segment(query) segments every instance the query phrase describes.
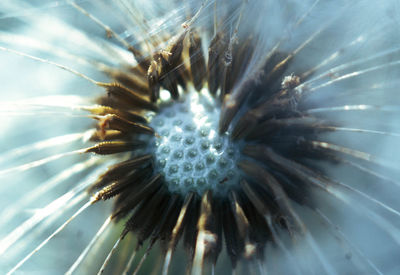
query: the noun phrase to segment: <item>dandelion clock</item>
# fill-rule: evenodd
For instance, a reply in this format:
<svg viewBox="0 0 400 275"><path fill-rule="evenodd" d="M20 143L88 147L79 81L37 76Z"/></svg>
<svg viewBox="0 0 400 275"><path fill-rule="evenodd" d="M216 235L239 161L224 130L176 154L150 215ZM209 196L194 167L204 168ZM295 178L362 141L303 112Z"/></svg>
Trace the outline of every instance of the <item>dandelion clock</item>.
<svg viewBox="0 0 400 275"><path fill-rule="evenodd" d="M1 84L0 187L2 195L0 213L0 269L3 274L398 274L400 270L400 181L400 99L398 89L400 82L400 6L398 1L256 0L153 1L135 0L96 1L67 0L63 1L6 1L0 2L0 70Z"/></svg>

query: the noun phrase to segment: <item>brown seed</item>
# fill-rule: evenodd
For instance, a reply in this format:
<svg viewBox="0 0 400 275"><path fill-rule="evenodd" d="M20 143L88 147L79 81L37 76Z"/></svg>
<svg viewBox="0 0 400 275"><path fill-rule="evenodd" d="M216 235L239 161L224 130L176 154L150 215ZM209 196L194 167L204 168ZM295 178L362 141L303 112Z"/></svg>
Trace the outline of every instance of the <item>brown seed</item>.
<svg viewBox="0 0 400 275"><path fill-rule="evenodd" d="M116 180L110 181L108 180L102 184L109 184L103 188L95 194L95 196L99 201L99 199L106 200L111 198L115 196L128 189L127 193L133 191L134 187L146 177L151 171L150 167L146 167L131 171L128 171L128 175L120 174ZM99 188L98 184L96 187ZM102 178L105 179L107 178Z"/></svg>
<svg viewBox="0 0 400 275"><path fill-rule="evenodd" d="M152 155L148 154L146 155L140 156L121 162L114 165L108 168L106 172L101 175L98 179L92 186L90 189L91 190L99 189L113 181L115 181L127 175L138 168L144 165L149 163L152 159Z"/></svg>
<svg viewBox="0 0 400 275"><path fill-rule="evenodd" d="M85 150L85 153L90 153L90 152L102 155L112 154L124 152L128 151L132 151L132 150L145 145L143 142L139 141L134 141L130 142L124 141L105 141L107 142L102 142L95 145Z"/></svg>
<svg viewBox="0 0 400 275"><path fill-rule="evenodd" d="M120 84L116 83L110 83L112 84L106 83L108 84L102 84L102 86L106 88L108 95L117 101L122 103L123 104L129 103L132 107L133 109L134 107L138 108L156 111L157 109L153 104L144 97L125 87Z"/></svg>
<svg viewBox="0 0 400 275"><path fill-rule="evenodd" d="M222 32L218 32L213 38L210 43L208 54L209 54L208 65L208 87L211 94L215 94L220 86L221 84L221 79L224 67L223 59L225 50L226 52L228 42L226 36Z"/></svg>
<svg viewBox="0 0 400 275"><path fill-rule="evenodd" d="M190 45L189 46L190 66L191 74L193 83L196 90L200 91L203 86L204 79L206 78L206 66L201 43L201 39L197 32L193 31L189 33L189 41Z"/></svg>
<svg viewBox="0 0 400 275"><path fill-rule="evenodd" d="M159 79L159 68L158 63L154 60L152 60L148 69L147 73L148 85L150 89L150 98L152 102L155 102L159 97L160 86Z"/></svg>
<svg viewBox="0 0 400 275"><path fill-rule="evenodd" d="M126 214L135 208L138 204L147 199L157 190L160 188L161 184L161 179L160 181L161 176L160 174L156 174L150 179L144 183L142 188L136 192L130 192L130 193L125 199L125 200L120 202L120 203L116 209L113 213L112 218L115 218Z"/></svg>
<svg viewBox="0 0 400 275"><path fill-rule="evenodd" d="M114 70L116 71L111 71L107 72L108 75L119 83L131 90L136 92L142 95L149 95L149 89L145 75L141 71L140 74L136 70L132 72L128 73L123 72L119 70Z"/></svg>
<svg viewBox="0 0 400 275"><path fill-rule="evenodd" d="M152 135L154 134L154 130L150 127L139 123L129 121L123 118L113 114L110 114L105 116L100 119L99 124L100 130L105 131L103 130L108 129L117 130L123 132L128 132L140 134L145 134Z"/></svg>

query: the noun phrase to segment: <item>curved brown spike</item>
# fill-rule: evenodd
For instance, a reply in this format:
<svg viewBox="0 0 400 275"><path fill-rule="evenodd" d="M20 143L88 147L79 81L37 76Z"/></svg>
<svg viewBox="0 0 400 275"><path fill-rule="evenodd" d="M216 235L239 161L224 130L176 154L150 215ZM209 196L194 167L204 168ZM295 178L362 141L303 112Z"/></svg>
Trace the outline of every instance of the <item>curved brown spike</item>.
<svg viewBox="0 0 400 275"><path fill-rule="evenodd" d="M145 167L145 168L138 170L137 174L129 183L124 189L124 192L120 192L118 196L114 200L112 212L114 213L119 209L124 206L127 202L132 196L132 194L140 192L143 188L145 188L147 183L151 180L150 178L153 174L153 168L150 166Z"/></svg>
<svg viewBox="0 0 400 275"><path fill-rule="evenodd" d="M136 211L132 215L126 223L123 231L121 235L124 236L130 231L138 233L137 235L138 241L137 245L141 246L145 240L149 237L155 226L158 221L158 217L160 216L160 212L158 208L165 196L165 189L161 188L155 192L152 196L148 197L141 202Z"/></svg>
<svg viewBox="0 0 400 275"><path fill-rule="evenodd" d="M240 183L242 188L246 195L257 210L261 215L270 217L271 215L270 209L268 207L259 197L257 194L257 192L253 190L248 182L244 180L243 179Z"/></svg>
<svg viewBox="0 0 400 275"><path fill-rule="evenodd" d="M189 44L190 68L192 79L194 86L197 91L200 91L203 86L204 80L206 76L206 64L205 59L203 54L202 45L201 39L197 32L191 31L189 34Z"/></svg>
<svg viewBox="0 0 400 275"><path fill-rule="evenodd" d="M151 127L138 123L129 121L117 115L113 114L110 114L100 118L99 125L101 131L108 129L117 130L123 132L128 132L142 134L154 135L154 131Z"/></svg>
<svg viewBox="0 0 400 275"><path fill-rule="evenodd" d="M183 43L187 33L186 29L183 33L176 37L172 39L172 40L162 52L162 54L165 59L169 64L172 69L177 66L181 59L181 57L183 49Z"/></svg>
<svg viewBox="0 0 400 275"><path fill-rule="evenodd" d="M219 199L215 198L212 201L212 215L214 220L213 227L214 225L213 231L217 237L216 242L213 248L213 249L207 257L208 259L209 257L211 261L215 266L216 264L219 256L222 249L222 241L223 237L222 228L223 224L222 217L222 205Z"/></svg>
<svg viewBox="0 0 400 275"><path fill-rule="evenodd" d="M180 211L184 202L182 197L178 194L172 194L172 198L171 198L169 206L166 213L165 217L163 217L162 222L159 227L154 233L152 237L153 240L159 239L163 241L162 246L163 244L163 253L166 253L172 234L173 229L179 216Z"/></svg>
<svg viewBox="0 0 400 275"><path fill-rule="evenodd" d="M292 61L294 56L291 52L290 54L284 55L284 58L272 68L272 70L268 72L268 73L266 76L264 81L267 82L273 81L277 79L281 79L284 77L282 77L284 73ZM284 53L278 53L282 55Z"/></svg>
<svg viewBox="0 0 400 275"><path fill-rule="evenodd" d="M236 193L232 190L229 195L229 199L231 203L231 209L233 214L238 228L238 232L240 236L242 239L246 239L248 235L249 223L247 218L244 213L244 212L239 203L237 197Z"/></svg>
<svg viewBox="0 0 400 275"><path fill-rule="evenodd" d="M133 110L136 111L141 112L144 110L143 109L137 106L132 105L130 102L126 101L125 102L120 100L114 96L110 94L106 94L102 96L101 96L96 99L96 103L99 105L103 106L107 106L116 109L120 110L129 111Z"/></svg>
<svg viewBox="0 0 400 275"><path fill-rule="evenodd" d="M274 118L267 120L258 124L256 128L253 128L246 137L248 139L262 139L264 142L274 135L278 132L281 133L282 131L291 132L295 132L299 136L310 133L317 133L327 131L333 131L334 129L330 128L324 121L318 118L307 116L302 116L300 117L296 117L282 118L278 119ZM276 130L279 129L279 131Z"/></svg>
<svg viewBox="0 0 400 275"><path fill-rule="evenodd" d="M148 68L147 73L148 84L150 91L150 98L152 102L156 102L159 97L160 90L159 75L159 68L158 63L154 60L152 60Z"/></svg>
<svg viewBox="0 0 400 275"><path fill-rule="evenodd" d="M150 62L151 61L147 58L145 58L141 51L140 51L132 46L131 45L128 49L133 55L135 59L138 63L140 69L144 72L146 71L149 66Z"/></svg>
<svg viewBox="0 0 400 275"><path fill-rule="evenodd" d="M226 77L225 81L225 85L221 87L221 99L223 99L225 95L230 93L236 82L242 79L248 77L243 74L244 70L247 66L251 58L253 51L254 46L252 44L252 36L239 44L234 44L232 56L232 64L229 66L230 68L229 72Z"/></svg>
<svg viewBox="0 0 400 275"><path fill-rule="evenodd" d="M276 231L276 225L273 221L273 217L271 214L270 210L266 204L264 203L263 199L257 192L251 184L244 180L243 179L240 183L243 190L251 202L251 205L254 206L256 213L260 214L263 218L263 222L265 222L266 227L271 234L268 240L272 240L274 244L278 245L283 251L286 251L285 245L283 243ZM259 250L260 255L264 252Z"/></svg>
<svg viewBox="0 0 400 275"><path fill-rule="evenodd" d="M225 133L228 129L230 125L231 122L236 114L240 104L239 104L234 100L232 95L228 94L226 94L223 100L223 103L221 109L219 121L219 133L221 134Z"/></svg>
<svg viewBox="0 0 400 275"><path fill-rule="evenodd" d="M243 256L247 259L252 259L257 253L257 249L258 243L251 243L249 233L250 228L250 224L248 219L238 200L237 195L235 191L231 191L229 196L231 203L231 208L234 215L240 238L244 240L245 244L244 245L244 251Z"/></svg>
<svg viewBox="0 0 400 275"><path fill-rule="evenodd" d="M137 175L138 170L135 170L131 173L132 174L122 178L121 180L115 181L108 185L104 187L94 195L96 201L99 200L106 200L111 198L117 195L131 182L132 178L135 175Z"/></svg>
<svg viewBox="0 0 400 275"><path fill-rule="evenodd" d="M170 214L173 213L173 212L179 201L179 195L177 194L172 194L172 195L167 192L166 192L160 206L156 209L155 210L159 215L154 226L154 229L151 235L150 243L154 243L158 240L160 239L161 233L166 227L168 219L170 219L174 216Z"/></svg>
<svg viewBox="0 0 400 275"><path fill-rule="evenodd" d="M252 178L256 180L261 187L267 188L268 191L271 191L277 203L282 211L286 216L292 218L288 222L296 221L296 228L295 229L299 232L303 231L299 222L297 216L292 208L288 197L281 185L276 179L273 175L266 171L263 167L256 163L252 161L244 160L238 164L239 168Z"/></svg>
<svg viewBox="0 0 400 275"><path fill-rule="evenodd" d="M179 97L177 78L178 71L175 71L171 70L159 78L160 82L163 87L170 92L171 96L174 100L178 99Z"/></svg>
<svg viewBox="0 0 400 275"><path fill-rule="evenodd" d="M185 31L180 35L173 39L171 43L167 45L167 47L154 55L153 59L150 64L147 73L148 84L151 91L151 101L154 102L159 98L160 86L161 85L171 93L172 98L177 99L179 96L177 85L180 72L179 71L179 63L181 62L181 58L183 47L183 42L186 35L187 31Z"/></svg>
<svg viewBox="0 0 400 275"><path fill-rule="evenodd" d="M223 223L223 227L226 249L227 253L230 258L232 265L233 269L235 269L238 261L244 250L244 244L243 239L240 238L237 226L236 225L234 216L230 205L230 201L226 199L222 203L222 208L223 218L222 216Z"/></svg>
<svg viewBox="0 0 400 275"><path fill-rule="evenodd" d="M394 211L379 201L367 195L340 182L336 182L322 175L316 170L314 170L292 160L286 158L276 153L270 147L264 147L263 151L257 154L253 146L252 151L253 155L260 156L264 160L268 160L280 170L300 180L309 186L316 187L326 192L344 203L349 204L362 200L366 203L370 203L383 208L399 215L396 211ZM315 251L315 253L318 257L318 247L316 247L313 239L305 226L299 218L294 215L296 223L302 230L302 232L306 237L311 246ZM343 197L342 194L343 190L350 196L357 195L357 197ZM325 263L323 257L320 261ZM327 268L331 268L328 265Z"/></svg>
<svg viewBox="0 0 400 275"><path fill-rule="evenodd" d="M211 94L215 94L220 86L221 85L222 73L225 66L223 62L224 54L227 48L228 44L227 38L222 32L218 32L213 38L210 43L209 50L208 54L209 54L207 69L208 71L208 87Z"/></svg>
<svg viewBox="0 0 400 275"><path fill-rule="evenodd" d="M258 160L271 163L275 168L288 174L302 181L318 187L326 191L329 184L333 183L323 177L321 173L317 170L313 170L295 161L286 158L280 155L275 152L269 147L261 145L246 145L242 152L246 155Z"/></svg>
<svg viewBox="0 0 400 275"><path fill-rule="evenodd" d="M199 230L207 230L207 228L211 227L212 222L213 224L212 209L212 192L209 190L207 190L202 197L201 204L201 213L198 222L197 226Z"/></svg>
<svg viewBox="0 0 400 275"><path fill-rule="evenodd" d="M145 109L155 111L157 111L157 107L154 105L144 97L125 87L120 84L116 83L102 83L100 86L104 87L106 89L109 96L114 98L119 102L123 104L128 104L132 105L132 108L136 107L137 108Z"/></svg>
<svg viewBox="0 0 400 275"><path fill-rule="evenodd" d="M193 204L192 202L191 207L188 211L192 214L188 216L188 223L185 229L184 236L184 244L189 256L188 266L192 264L191 263L194 257L195 248L196 244L196 240L198 232L197 225L200 214L201 201L199 197L200 196L195 196ZM190 266L188 269L190 270Z"/></svg>
<svg viewBox="0 0 400 275"><path fill-rule="evenodd" d="M241 138L246 136L253 130L260 120L264 120L270 118L277 118L298 115L296 112L296 104L297 100L293 90L282 90L276 94L270 99L266 100L260 104L250 110L240 118L233 131L232 135L234 139Z"/></svg>
<svg viewBox="0 0 400 275"><path fill-rule="evenodd" d="M106 200L119 194L129 188L128 192L133 192L132 188L139 182L148 176L149 176L153 169L149 166L145 168L140 168L131 172L126 176L120 175L118 180L111 182L105 183L109 184L103 188L94 195L97 200Z"/></svg>
<svg viewBox="0 0 400 275"><path fill-rule="evenodd" d="M250 243L255 244L256 248L256 255L259 260L264 260L265 245L271 241L275 242L274 241L271 231L264 217L257 209L253 204L252 200L247 196L243 189L244 188L240 188L235 191L237 195L237 200L243 211L248 221L249 225L248 232L249 230L249 239ZM265 207L269 208L270 203L266 203L263 199L263 203L268 205ZM247 253L245 253L245 256L250 255ZM272 207L270 212L274 211Z"/></svg>
<svg viewBox="0 0 400 275"><path fill-rule="evenodd" d="M110 114L116 115L131 122L139 122L146 123L147 121L144 117L139 114L135 112L130 111L126 111L119 109L114 108L107 106L97 106L93 107L88 107L82 108L89 111L93 114L101 116L104 116Z"/></svg>
<svg viewBox="0 0 400 275"><path fill-rule="evenodd" d="M174 193L171 197L169 194L164 194L159 206L155 206L152 202L150 206L154 206L154 216L147 220L145 228L151 228L152 232L147 229L139 234L145 234L138 238L142 241L139 242L140 246L146 238L147 239L151 233L151 238L145 253L139 263L136 267L134 274L139 270L142 263L144 259L150 251L153 246L158 239L160 239L161 234L168 230L168 224L171 220L175 220L174 217L177 218L178 214L173 215L174 211L177 212L176 210L180 208L180 195ZM134 256L133 254L129 262L125 271L127 271L131 265ZM135 254L138 250L139 246L135 249ZM142 211L144 212L148 217L148 213L146 211ZM157 264L161 266L161 261ZM158 271L158 268L154 269ZM161 257L162 253L159 254Z"/></svg>
<svg viewBox="0 0 400 275"><path fill-rule="evenodd" d="M319 150L324 151L330 153L337 153L349 156L356 159L368 162L390 169L394 171L399 171L399 162L394 161L390 161L375 155L368 153L364 151L355 150L348 147L343 146L328 142L321 141L315 140L309 141L303 142L312 147L313 150Z"/></svg>
<svg viewBox="0 0 400 275"><path fill-rule="evenodd" d="M138 141L126 142L128 141L105 141L107 142L102 142L95 145L89 148L84 151L86 153L95 153L101 155L105 155L118 153L130 151L137 148L142 147L146 144L144 142Z"/></svg>
<svg viewBox="0 0 400 275"><path fill-rule="evenodd" d="M182 87L183 91L187 91L187 83L189 82L190 78L190 73L188 67L182 57L182 61L174 71L176 81L177 85Z"/></svg>
<svg viewBox="0 0 400 275"><path fill-rule="evenodd" d="M132 210L141 202L148 198L161 186L161 182L160 181L161 176L160 174L156 174L156 175L146 182L142 188L136 192L131 193L128 197L126 197L124 201L121 202L119 206L114 212L112 215L113 219Z"/></svg>
<svg viewBox="0 0 400 275"><path fill-rule="evenodd" d="M92 142L101 142L105 141L122 140L126 140L131 139L131 138L130 134L126 133L123 133L117 130L96 130L91 136L89 140Z"/></svg>
<svg viewBox="0 0 400 275"><path fill-rule="evenodd" d="M287 159L282 156L279 155L275 152L269 147L264 145L246 145L242 151L243 154L247 156L251 157L257 160L263 161L278 165L280 167L284 168L288 168L287 171L293 171L292 168L297 169L300 165L300 164L294 161ZM292 174L294 173L289 173Z"/></svg>
<svg viewBox="0 0 400 275"><path fill-rule="evenodd" d="M93 183L89 190L90 191L100 188L113 181L120 179L134 170L148 163L152 160L152 154L147 154L130 159L116 164L109 167L106 172L102 174L94 184Z"/></svg>
<svg viewBox="0 0 400 275"><path fill-rule="evenodd" d="M108 71L107 73L110 77L114 79L119 83L131 90L136 92L142 95L144 95L148 96L149 94L149 88L147 82L146 75L144 74L138 75L138 73L136 72L126 73L119 70Z"/></svg>
<svg viewBox="0 0 400 275"><path fill-rule="evenodd" d="M208 256L216 253L215 249L217 248L217 240L221 237L217 235L216 224L214 213L212 208L213 204L212 192L209 190L204 193L201 202L201 208L200 215L197 226L198 232L196 243L195 254L193 261L192 274L202 274L203 265L206 258Z"/></svg>
<svg viewBox="0 0 400 275"><path fill-rule="evenodd" d="M325 257L321 252L305 225L294 209L292 207L288 197L283 189L279 183L272 174L271 174L262 167L254 162L248 161L242 161L238 166L246 173L251 174L253 178L260 182L259 186L269 189L273 194L276 199L276 201L282 211L285 215L285 222L291 236L294 236L294 233L300 233L305 239L316 256L323 266L324 269L330 273L335 274L331 271L334 270L330 263L326 261Z"/></svg>
<svg viewBox="0 0 400 275"><path fill-rule="evenodd" d="M167 274L169 269L169 267L172 257L172 255L175 249L177 242L178 242L182 232L182 230L186 225L188 220L187 217L188 208L193 201L194 199L195 193L191 192L190 193L186 195L185 200L180 210L179 215L173 228L170 237L169 241L168 248L165 254L165 259L163 269L163 274Z"/></svg>
<svg viewBox="0 0 400 275"><path fill-rule="evenodd" d="M195 193L191 192L187 195L186 194L185 200L182 207L181 208L178 218L174 227L172 231L170 240L169 249L175 249L175 247L184 228L188 219L187 220L187 215L188 209L193 202L194 201Z"/></svg>
<svg viewBox="0 0 400 275"><path fill-rule="evenodd" d="M164 213L163 212L164 208L167 204L168 197L169 195L165 189L166 188L160 188L160 192L158 196L152 196L152 201L149 205L145 212L147 216L147 221L141 225L140 230L138 236L138 241L142 243L149 238L156 229L158 224ZM151 245L155 244L152 240Z"/></svg>
<svg viewBox="0 0 400 275"><path fill-rule="evenodd" d="M241 85L241 87L232 94L226 94L223 100L223 104L222 104L219 122L219 133L225 133L228 129L233 119L249 94L252 89L252 81L248 79L248 81Z"/></svg>
<svg viewBox="0 0 400 275"><path fill-rule="evenodd" d="M264 61L263 59L262 65L258 70L254 72L244 80L239 87L235 87L235 89L232 93L225 96L221 110L219 126L219 132L222 133L226 132L232 120L248 96L258 96L258 93L254 93L257 89L257 87L273 87L277 86L276 89L281 88L276 85L281 83L276 83L276 79L282 80L282 76L278 73L283 74L291 58L288 59L288 54L276 51L270 53ZM278 78L273 78L270 76L275 76Z"/></svg>
<svg viewBox="0 0 400 275"><path fill-rule="evenodd" d="M159 212L163 214L161 216L158 220L157 224L153 233L151 234L152 242L160 238L160 233L165 227L168 219L171 218L171 214L178 204L180 197L178 194L174 193L175 194L171 194L168 192L166 192L162 203L165 207L159 207Z"/></svg>
<svg viewBox="0 0 400 275"><path fill-rule="evenodd" d="M252 131L257 131L258 119L259 119L257 115L250 110L249 112L242 116L236 124L232 132L231 136L233 140L237 140L245 137Z"/></svg>
<svg viewBox="0 0 400 275"><path fill-rule="evenodd" d="M220 94L219 97L222 102L224 98L226 94L227 94L230 92L229 88L230 90L231 83L229 83L231 74L232 74L232 56L229 56L230 62L229 60L229 64L225 64L225 61L223 64L221 76L220 90Z"/></svg>
<svg viewBox="0 0 400 275"><path fill-rule="evenodd" d="M144 209L147 204L151 199L151 197L147 197L147 198L137 204L132 210L134 209L136 210L131 212L133 212L125 223L125 225L120 235L121 239L124 239L126 235L130 232L136 231L138 226L142 223L146 221L144 213ZM141 246L143 244L138 242L136 245L138 250ZM158 192L157 190L156 193Z"/></svg>
<svg viewBox="0 0 400 275"><path fill-rule="evenodd" d="M290 206L289 203L289 199L283 189L283 198L276 198L278 192L276 192L271 188L264 182L258 182L258 180L256 184L248 184L246 192L248 192L248 197L251 194L249 189L254 193L251 193L261 199L256 203L262 203L264 211L268 208L268 213L274 213L270 215L264 215L264 218L271 222L275 221L274 224L278 225L283 228L289 231L289 233L294 233L291 226L293 222L297 216ZM273 198L265 200L266 197L268 197L268 193ZM255 207L260 211L260 204ZM267 226L272 230L271 225ZM279 201L282 200L283 202ZM287 203L287 205L284 204Z"/></svg>

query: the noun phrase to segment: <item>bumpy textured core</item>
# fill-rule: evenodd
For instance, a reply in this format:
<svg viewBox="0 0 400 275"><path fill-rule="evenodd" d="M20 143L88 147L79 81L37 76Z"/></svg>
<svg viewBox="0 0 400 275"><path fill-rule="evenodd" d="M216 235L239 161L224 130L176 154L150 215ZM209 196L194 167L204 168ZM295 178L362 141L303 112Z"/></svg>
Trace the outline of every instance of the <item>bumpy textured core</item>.
<svg viewBox="0 0 400 275"><path fill-rule="evenodd" d="M228 134L219 135L217 130L220 110L217 101L210 96L206 90L200 93L193 91L181 97L179 101L169 102L162 106L159 112L151 118L150 126L156 131L157 135L150 145L149 151L153 152L156 159L155 164L155 171L163 175L170 191L185 194L190 191L195 191L200 195L209 189L215 194L225 194L234 185L238 184L239 176L236 165L239 154L239 146L230 141Z"/></svg>

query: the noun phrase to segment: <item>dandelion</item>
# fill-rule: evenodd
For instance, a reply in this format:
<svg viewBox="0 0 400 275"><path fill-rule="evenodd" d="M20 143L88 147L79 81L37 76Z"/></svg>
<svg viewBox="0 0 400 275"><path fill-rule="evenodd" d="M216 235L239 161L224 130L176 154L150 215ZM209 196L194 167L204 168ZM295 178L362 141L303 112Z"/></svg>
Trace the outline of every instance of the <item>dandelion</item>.
<svg viewBox="0 0 400 275"><path fill-rule="evenodd" d="M399 99L397 92L400 58L398 30L398 4L393 0L375 4L370 1L231 1L218 0L192 1L81 1L65 0L33 4L23 1L3 1L0 5L0 44L2 85L1 112L3 131L0 158L2 201L0 239L1 271L10 274L19 272L34 273L181 274L246 274L396 274L400 268L397 263L400 242L398 125Z"/></svg>

